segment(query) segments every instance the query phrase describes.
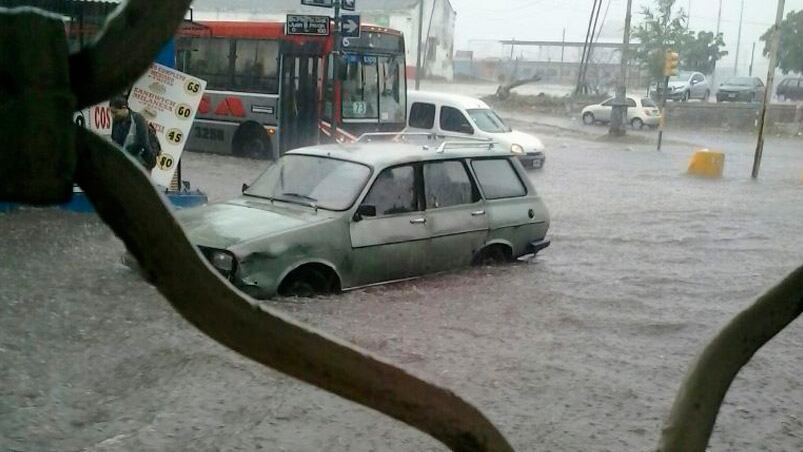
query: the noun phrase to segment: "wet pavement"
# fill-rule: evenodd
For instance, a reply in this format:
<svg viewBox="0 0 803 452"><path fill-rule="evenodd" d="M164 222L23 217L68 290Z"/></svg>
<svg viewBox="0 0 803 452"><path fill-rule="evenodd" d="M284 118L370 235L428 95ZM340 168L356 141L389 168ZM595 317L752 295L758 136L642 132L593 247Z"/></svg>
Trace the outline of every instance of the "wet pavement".
<svg viewBox="0 0 803 452"><path fill-rule="evenodd" d="M533 122L522 116L515 125L536 131L548 145L546 168L529 173L552 213L552 246L532 262L461 270L403 283L310 300L276 300L268 305L395 362L414 373L454 389L485 412L520 451L644 451L653 449L677 387L692 358L721 325L803 261L803 140L769 140L760 180L749 180L753 144L738 135L685 135L685 143L704 141L727 151L725 178L713 181L688 177L683 173L693 146L676 142L655 153L653 144L634 138L622 145ZM0 450L68 450L113 451L142 450L405 451L443 450L439 444L399 423L251 363L207 339L175 315L157 292L118 262L124 246L94 217L53 210L30 209L0 218ZM803 451L802 327L798 321L781 334L750 363L735 382L718 419L710 450ZM238 195L241 185L259 173L261 162L189 153L185 159L184 174L215 201Z"/></svg>

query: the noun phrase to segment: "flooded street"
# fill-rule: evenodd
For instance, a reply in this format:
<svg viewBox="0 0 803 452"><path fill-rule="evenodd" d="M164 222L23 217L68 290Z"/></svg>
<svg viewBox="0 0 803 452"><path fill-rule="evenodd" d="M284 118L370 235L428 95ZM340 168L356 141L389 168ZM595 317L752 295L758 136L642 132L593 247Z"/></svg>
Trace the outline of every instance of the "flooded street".
<svg viewBox="0 0 803 452"><path fill-rule="evenodd" d="M651 451L657 444L660 428L691 359L721 326L799 264L803 257L803 140L769 138L759 181L749 179L754 141L750 135L693 134L671 130L662 153L640 133L623 145L593 138L607 131L599 126L580 133L534 125L521 116L511 124L540 135L547 147L546 168L529 173L552 215L551 246L532 261L503 266L475 268L323 298L273 301L268 305L452 389L484 411L519 451ZM402 451L444 450L438 443L400 423L259 366L212 342L176 315L158 293L119 262L125 248L96 217L53 210L26 209L0 218L0 450L27 451L56 450L119 451L135 450ZM799 320L761 351L737 378L720 413L709 450L803 451L803 350L803 327ZM238 195L242 182L251 182L265 163L229 157L186 153L183 175L216 202ZM694 143L726 152L725 178L707 181L684 175Z"/></svg>

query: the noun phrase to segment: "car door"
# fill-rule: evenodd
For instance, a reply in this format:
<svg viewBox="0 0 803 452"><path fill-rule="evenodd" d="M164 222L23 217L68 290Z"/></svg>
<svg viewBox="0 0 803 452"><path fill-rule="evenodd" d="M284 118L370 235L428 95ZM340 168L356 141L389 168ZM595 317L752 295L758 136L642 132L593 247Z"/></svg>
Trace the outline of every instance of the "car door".
<svg viewBox="0 0 803 452"><path fill-rule="evenodd" d="M598 113L595 113L595 117L600 121L610 121L612 112L612 108L614 100L614 98L610 98L600 104L600 108L598 109Z"/></svg>
<svg viewBox="0 0 803 452"><path fill-rule="evenodd" d="M626 114L627 122L630 123L632 119L637 117L641 117L640 107L637 104L635 99L627 97L626 102L627 107Z"/></svg>
<svg viewBox="0 0 803 452"><path fill-rule="evenodd" d="M352 249L351 272L354 276L355 286L359 286L417 276L428 271L427 265L429 232L421 191L420 165L409 164L385 169L379 173L367 194L360 204L357 215L351 220L350 233Z"/></svg>
<svg viewBox="0 0 803 452"><path fill-rule="evenodd" d="M691 96L697 98L703 98L707 89L707 86L705 82L705 78L702 74L698 73L694 73L691 80Z"/></svg>
<svg viewBox="0 0 803 452"><path fill-rule="evenodd" d="M427 218L431 239L429 262L431 271L442 271L471 264L476 252L481 249L487 237L489 226L488 218L478 189L471 177L463 160L442 160L423 163L423 176Z"/></svg>
<svg viewBox="0 0 803 452"><path fill-rule="evenodd" d="M440 109L439 124L440 129L443 134L449 136L474 136L474 129L467 117L461 110L447 105L442 105Z"/></svg>

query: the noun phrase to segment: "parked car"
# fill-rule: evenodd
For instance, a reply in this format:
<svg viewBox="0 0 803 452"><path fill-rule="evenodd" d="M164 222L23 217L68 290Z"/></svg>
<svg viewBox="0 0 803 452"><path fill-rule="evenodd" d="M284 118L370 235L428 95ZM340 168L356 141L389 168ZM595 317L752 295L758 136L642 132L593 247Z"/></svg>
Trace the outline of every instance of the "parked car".
<svg viewBox="0 0 803 452"><path fill-rule="evenodd" d="M795 77L793 78L786 78L779 83L776 89L776 94L780 100L790 100L794 101L799 100L803 100L803 77Z"/></svg>
<svg viewBox="0 0 803 452"><path fill-rule="evenodd" d="M760 78L754 77L731 77L720 84L716 97L717 102L723 102L727 101L734 102L758 102L763 98L764 92L764 85Z"/></svg>
<svg viewBox="0 0 803 452"><path fill-rule="evenodd" d="M672 100L685 102L691 99L699 99L702 101L707 101L711 92L711 88L709 83L704 74L697 72L679 72L677 75L670 77L668 85L667 99ZM649 87L650 97L660 98L662 88L659 88L654 81Z"/></svg>
<svg viewBox="0 0 803 452"><path fill-rule="evenodd" d="M521 165L508 151L486 144L481 147L447 142L436 148L396 143L381 143L316 146L290 151L267 169L240 197L223 203L180 211L177 215L188 236L215 269L245 293L257 298L267 298L276 294L305 296L399 280L496 259L507 260L538 252L550 244L546 236L549 225L548 212Z"/></svg>
<svg viewBox="0 0 803 452"><path fill-rule="evenodd" d="M651 127L657 127L661 118L661 113L654 101L649 98L641 98L633 96L627 96L626 100L627 104L627 121L634 129L642 129L645 125ZM582 110L582 118L584 123L588 125L600 122L605 123L610 122L614 101L613 97L600 103L587 106Z"/></svg>
<svg viewBox="0 0 803 452"><path fill-rule="evenodd" d="M540 139L532 135L511 129L485 102L469 96L421 91L409 91L408 96L408 132L429 132L447 137L468 137L489 139L498 142L501 146L517 156L524 166L530 168L542 168L545 161L544 146Z"/></svg>

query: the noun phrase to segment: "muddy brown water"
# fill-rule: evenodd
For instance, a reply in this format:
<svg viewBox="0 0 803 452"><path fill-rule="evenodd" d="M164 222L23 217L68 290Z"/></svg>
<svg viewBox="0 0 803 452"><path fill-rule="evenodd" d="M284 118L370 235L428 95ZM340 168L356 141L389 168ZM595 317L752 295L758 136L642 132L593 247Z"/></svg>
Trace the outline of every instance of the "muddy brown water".
<svg viewBox="0 0 803 452"><path fill-rule="evenodd" d="M534 261L502 266L466 269L404 283L310 300L276 300L268 304L314 326L367 349L461 394L484 411L520 451L646 451L656 446L660 427L687 366L706 339L763 291L803 261L803 145L793 140L770 142L760 181L749 181L750 145L741 141L729 143L725 179L714 181L690 178L682 174L691 149L677 144L658 154L647 147L583 141L566 134L543 136L549 148L545 170L530 174L552 213L552 246ZM210 341L179 318L155 291L118 262L124 247L95 217L52 210L25 210L0 219L0 450L120 450L417 451L442 450L441 445L395 421L261 367ZM738 377L724 405L713 436L711 450L803 451L802 327L798 321L762 351ZM227 157L188 154L184 173L216 201L239 194L240 185L258 175L260 163Z"/></svg>

